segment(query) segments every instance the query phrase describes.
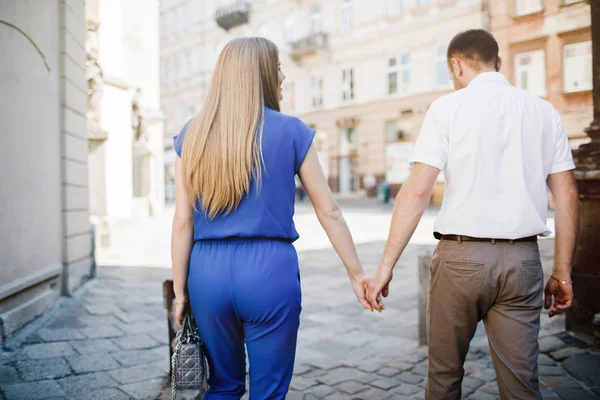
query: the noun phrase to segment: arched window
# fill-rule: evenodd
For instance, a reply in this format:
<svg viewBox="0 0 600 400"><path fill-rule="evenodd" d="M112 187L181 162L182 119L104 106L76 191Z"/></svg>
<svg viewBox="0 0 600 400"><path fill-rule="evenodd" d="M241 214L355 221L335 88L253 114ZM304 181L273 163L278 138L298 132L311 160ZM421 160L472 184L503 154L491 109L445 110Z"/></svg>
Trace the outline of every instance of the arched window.
<svg viewBox="0 0 600 400"><path fill-rule="evenodd" d="M321 33L323 29L322 23L323 21L322 17L321 8L319 5L316 5L312 7L311 12L311 30L313 34Z"/></svg>

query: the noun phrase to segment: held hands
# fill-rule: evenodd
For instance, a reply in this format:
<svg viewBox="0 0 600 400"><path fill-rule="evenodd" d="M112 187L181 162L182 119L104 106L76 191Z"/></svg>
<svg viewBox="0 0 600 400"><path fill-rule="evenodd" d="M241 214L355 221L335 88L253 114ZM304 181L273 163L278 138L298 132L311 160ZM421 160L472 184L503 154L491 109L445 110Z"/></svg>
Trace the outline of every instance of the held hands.
<svg viewBox="0 0 600 400"><path fill-rule="evenodd" d="M355 278L351 278L351 283L356 297L363 307L364 307L372 312L372 307L370 303L366 300L366 292L367 284L372 278L368 276L363 274Z"/></svg>
<svg viewBox="0 0 600 400"><path fill-rule="evenodd" d="M570 274L559 277L552 275L545 287L545 294L544 305L545 309L550 309L549 314L550 317L566 312L571 306L573 298L573 289Z"/></svg>
<svg viewBox="0 0 600 400"><path fill-rule="evenodd" d="M351 278L351 283L357 299L365 308L371 311L376 310L381 312L385 309L380 296L387 297L389 293L389 283L392 279L393 275L391 270L382 268L380 267L374 277L371 277L363 274L356 278Z"/></svg>
<svg viewBox="0 0 600 400"><path fill-rule="evenodd" d="M385 308L382 301L381 296L386 297L389 295L389 284L393 277L392 269L384 268L380 266L372 279L367 282L367 300L374 309L380 312L382 312Z"/></svg>

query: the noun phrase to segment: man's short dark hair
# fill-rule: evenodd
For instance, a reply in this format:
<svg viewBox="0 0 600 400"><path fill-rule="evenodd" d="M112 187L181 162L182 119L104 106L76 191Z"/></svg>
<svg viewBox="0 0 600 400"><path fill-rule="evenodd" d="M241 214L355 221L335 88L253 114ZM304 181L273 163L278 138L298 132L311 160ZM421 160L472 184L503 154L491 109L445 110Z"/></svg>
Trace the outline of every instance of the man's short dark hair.
<svg viewBox="0 0 600 400"><path fill-rule="evenodd" d="M499 57L499 46L493 35L484 29L472 29L457 34L451 41L448 47L447 54L448 60L454 57L459 56L471 61L482 64L496 67Z"/></svg>

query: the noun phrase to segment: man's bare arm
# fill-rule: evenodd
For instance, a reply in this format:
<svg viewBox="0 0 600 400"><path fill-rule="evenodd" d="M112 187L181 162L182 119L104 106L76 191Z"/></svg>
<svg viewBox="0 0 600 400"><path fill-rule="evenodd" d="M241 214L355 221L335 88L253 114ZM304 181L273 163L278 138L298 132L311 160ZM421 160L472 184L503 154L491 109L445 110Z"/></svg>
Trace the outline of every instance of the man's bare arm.
<svg viewBox="0 0 600 400"><path fill-rule="evenodd" d="M572 171L567 171L549 175L547 180L547 184L555 200L555 230L556 234L555 245L555 257L553 275L559 279L564 280L570 280L571 267L579 229L579 202L577 186Z"/></svg>
<svg viewBox="0 0 600 400"><path fill-rule="evenodd" d="M551 279L546 283L544 305L546 309L550 309L549 313L550 317L566 311L570 308L573 298L573 289L571 283L571 269L579 228L579 201L577 187L572 171L566 171L550 175L546 181L555 199L555 229L556 233L555 246L555 261Z"/></svg>
<svg viewBox="0 0 600 400"><path fill-rule="evenodd" d="M430 200L435 182L440 172L438 168L422 163L415 163L408 179L403 185L395 201L390 231L379 267L376 274L369 284L367 298L377 311L382 311L384 307L378 295L382 294L385 298L389 292L389 283L392 277L392 271L414 232Z"/></svg>

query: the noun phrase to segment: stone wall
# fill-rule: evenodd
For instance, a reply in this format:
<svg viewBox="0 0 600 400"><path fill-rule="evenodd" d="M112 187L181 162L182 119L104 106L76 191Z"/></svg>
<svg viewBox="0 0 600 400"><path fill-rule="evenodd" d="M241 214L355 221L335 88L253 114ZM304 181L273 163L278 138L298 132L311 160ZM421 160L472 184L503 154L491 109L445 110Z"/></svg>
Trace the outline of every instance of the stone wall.
<svg viewBox="0 0 600 400"><path fill-rule="evenodd" d="M61 104L62 181L63 249L63 293L69 294L80 285L89 276L91 263L91 228L89 220L88 158L87 111L87 86L85 76L85 39L87 29L85 23L85 0L60 0L61 14L60 46L61 56L60 91Z"/></svg>
<svg viewBox="0 0 600 400"><path fill-rule="evenodd" d="M0 68L0 119L3 123L3 142L0 148L0 169L2 173L0 196L0 318L5 334L9 334L47 309L61 293L69 294L89 275L91 263L91 240L88 214L87 175L86 97L84 71L84 0L50 0L42 2L30 0L8 0L0 3L0 51L4 55Z"/></svg>

